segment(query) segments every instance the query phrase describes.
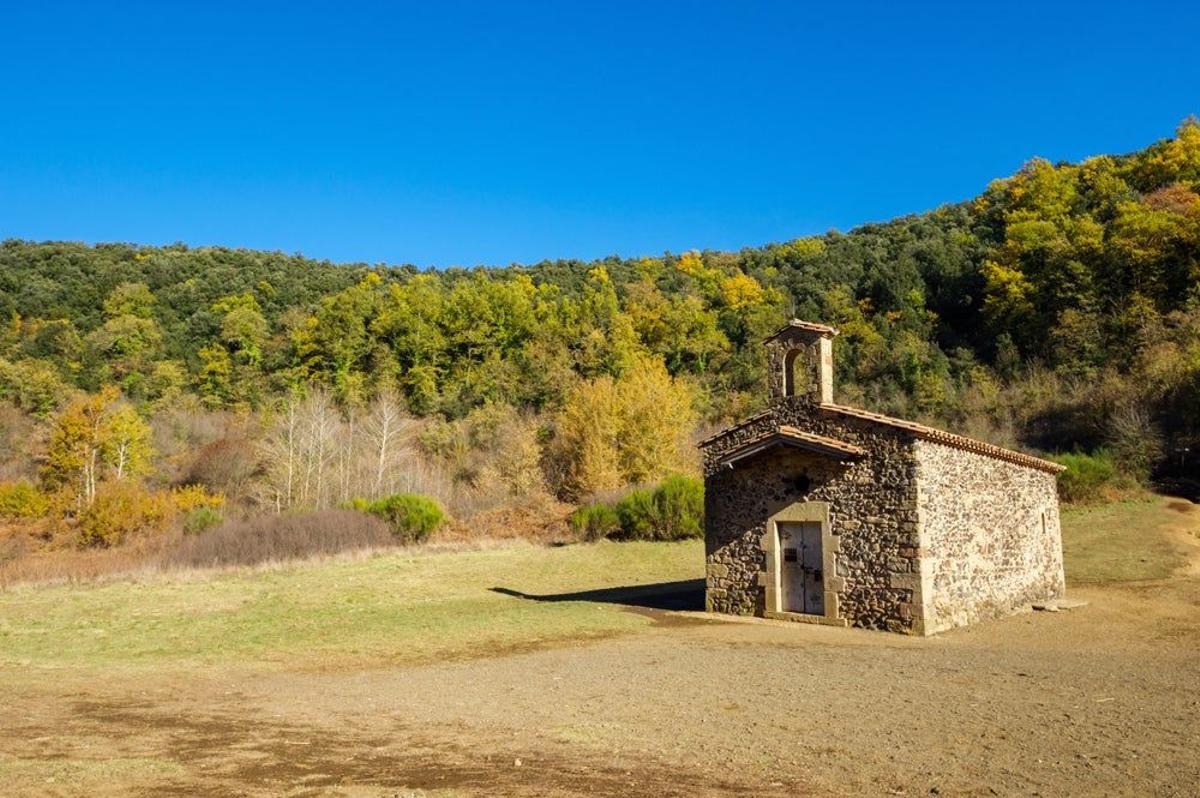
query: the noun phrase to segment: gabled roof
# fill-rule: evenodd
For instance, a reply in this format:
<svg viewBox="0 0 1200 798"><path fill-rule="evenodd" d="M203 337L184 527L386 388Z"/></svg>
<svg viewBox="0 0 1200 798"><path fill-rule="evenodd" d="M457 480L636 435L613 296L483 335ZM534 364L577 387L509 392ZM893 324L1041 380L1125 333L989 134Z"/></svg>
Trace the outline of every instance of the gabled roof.
<svg viewBox="0 0 1200 798"><path fill-rule="evenodd" d="M770 341L791 330L796 329L827 335L831 337L839 335L837 328L826 325L793 319L792 320L765 338L764 343Z"/></svg>
<svg viewBox="0 0 1200 798"><path fill-rule="evenodd" d="M805 432L795 427L784 425L751 439L729 452L719 461L719 465L729 465L775 446L789 446L815 452L841 460L851 459L865 455L866 451L860 447L836 439Z"/></svg>
<svg viewBox="0 0 1200 798"><path fill-rule="evenodd" d="M820 404L817 408L823 412L855 418L909 432L918 438L1051 473L1059 473L1064 470L1063 466L1040 458L939 429L865 410L833 404ZM779 426L772 431L756 437L722 458L721 463L732 462L762 450L765 446L742 452L756 442L764 442L789 430L809 438L853 448L863 453L858 447L833 439L804 432L795 427ZM703 449L730 433L747 427L771 417L772 411L766 410L722 430L700 441L697 445Z"/></svg>

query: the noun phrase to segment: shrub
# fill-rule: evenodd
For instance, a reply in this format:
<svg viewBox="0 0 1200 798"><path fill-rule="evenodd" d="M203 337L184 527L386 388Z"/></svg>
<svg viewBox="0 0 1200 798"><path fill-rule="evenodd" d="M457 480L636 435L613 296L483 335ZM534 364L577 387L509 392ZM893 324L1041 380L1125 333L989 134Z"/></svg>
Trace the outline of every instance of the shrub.
<svg viewBox="0 0 1200 798"><path fill-rule="evenodd" d="M200 485L189 485L173 489L171 497L174 504L180 511L186 514L198 509L203 508L214 510L220 510L225 504L225 498L223 494L210 492Z"/></svg>
<svg viewBox="0 0 1200 798"><path fill-rule="evenodd" d="M1155 464L1162 460L1165 447L1163 437L1145 409L1137 406L1127 406L1117 411L1110 417L1108 425L1109 452L1121 472L1140 483L1147 481Z"/></svg>
<svg viewBox="0 0 1200 798"><path fill-rule="evenodd" d="M1118 471L1111 457L1107 451L1100 449L1091 454L1073 453L1054 455L1051 459L1067 468L1058 477L1058 492L1061 499L1068 502L1091 502L1107 500L1117 489Z"/></svg>
<svg viewBox="0 0 1200 798"><path fill-rule="evenodd" d="M221 512L213 507L201 505L194 508L186 514L183 526L184 532L188 534L198 534L220 524L223 519Z"/></svg>
<svg viewBox="0 0 1200 798"><path fill-rule="evenodd" d="M240 521L227 521L211 531L185 537L163 557L163 566L178 568L247 565L302 559L351 551L396 545L396 540L386 523L376 518L349 510L326 510L314 512L264 516Z"/></svg>
<svg viewBox="0 0 1200 798"><path fill-rule="evenodd" d="M422 541L444 521L444 513L436 501L427 497L415 494L397 494L373 501L355 499L350 503L353 509L373 515L388 523L396 537L406 543L416 543Z"/></svg>
<svg viewBox="0 0 1200 798"><path fill-rule="evenodd" d="M44 516L50 511L50 498L27 481L20 481L0 483L0 516L8 518L36 518Z"/></svg>
<svg viewBox="0 0 1200 798"><path fill-rule="evenodd" d="M614 507L608 503L598 502L580 507L569 516L569 525L583 540L592 541L607 537L620 530L620 519Z"/></svg>
<svg viewBox="0 0 1200 798"><path fill-rule="evenodd" d="M244 438L223 437L206 444L197 452L186 473L186 482L202 485L214 491L233 492L250 480L258 468L259 464L253 445Z"/></svg>
<svg viewBox="0 0 1200 798"><path fill-rule="evenodd" d="M667 478L654 490L635 490L618 502L615 508L621 523L620 538L629 539L667 541L703 537L703 483L697 479L680 475L675 475Z"/></svg>
<svg viewBox="0 0 1200 798"><path fill-rule="evenodd" d="M614 510L619 520L619 529L611 536L618 539L632 539L651 540L655 539L653 518L655 514L652 489L636 489L629 492L614 505Z"/></svg>
<svg viewBox="0 0 1200 798"><path fill-rule="evenodd" d="M37 473L41 442L37 427L38 422L33 416L6 402L0 401L0 481L30 481L29 478Z"/></svg>
<svg viewBox="0 0 1200 798"><path fill-rule="evenodd" d="M93 502L81 510L76 519L78 541L84 546L111 546L119 544L136 535L154 534L164 531L174 514L175 508L170 495L164 492L153 492L133 483L119 482L105 485L97 494Z"/></svg>
<svg viewBox="0 0 1200 798"><path fill-rule="evenodd" d="M28 552L28 539L23 535L11 535L0 537L0 565L19 560L25 556ZM1 580L0 584L4 584Z"/></svg>
<svg viewBox="0 0 1200 798"><path fill-rule="evenodd" d="M680 475L666 478L658 487L633 490L613 505L599 502L579 508L570 518L571 526L588 540L604 537L625 540L673 541L703 536L703 508L704 502L703 483L697 479Z"/></svg>

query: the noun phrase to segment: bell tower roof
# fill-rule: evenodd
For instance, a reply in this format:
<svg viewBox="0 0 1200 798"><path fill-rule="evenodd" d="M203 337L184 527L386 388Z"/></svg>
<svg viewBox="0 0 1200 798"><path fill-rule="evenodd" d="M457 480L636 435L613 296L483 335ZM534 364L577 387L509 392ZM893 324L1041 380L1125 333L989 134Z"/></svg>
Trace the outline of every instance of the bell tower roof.
<svg viewBox="0 0 1200 798"><path fill-rule="evenodd" d="M794 331L800 331L814 333L824 337L826 336L832 338L839 334L838 330L834 327L822 324L804 321L797 319L793 319L765 338L762 343L766 343L780 337L786 333Z"/></svg>

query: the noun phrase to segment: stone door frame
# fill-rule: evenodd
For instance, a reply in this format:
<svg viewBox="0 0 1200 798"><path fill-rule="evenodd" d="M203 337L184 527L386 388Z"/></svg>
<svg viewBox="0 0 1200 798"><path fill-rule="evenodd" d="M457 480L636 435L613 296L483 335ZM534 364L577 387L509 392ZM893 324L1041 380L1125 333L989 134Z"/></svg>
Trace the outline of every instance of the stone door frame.
<svg viewBox="0 0 1200 798"><path fill-rule="evenodd" d="M829 503L818 501L799 501L785 507L769 517L761 541L766 571L759 573L759 583L765 590L764 616L768 618L845 626L847 622L839 616L839 593L843 586L843 578L836 576L836 556L841 538L832 534ZM824 615L782 611L782 600L779 531L779 523L819 523L821 530L822 562L824 593Z"/></svg>

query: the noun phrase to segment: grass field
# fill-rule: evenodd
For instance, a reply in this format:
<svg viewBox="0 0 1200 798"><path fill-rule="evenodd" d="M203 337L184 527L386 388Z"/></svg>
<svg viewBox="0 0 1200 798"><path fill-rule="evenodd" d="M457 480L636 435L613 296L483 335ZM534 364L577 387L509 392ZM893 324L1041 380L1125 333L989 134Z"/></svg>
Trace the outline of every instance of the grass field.
<svg viewBox="0 0 1200 798"><path fill-rule="evenodd" d="M1200 513L1196 505L1167 497L1155 497L1147 501L1117 503L1064 511L1062 519L1065 567L1068 584L1097 584L1165 578L1186 565L1195 552L1195 540L1200 534Z"/></svg>
<svg viewBox="0 0 1200 798"><path fill-rule="evenodd" d="M522 545L486 550L431 554L390 553L364 559L315 562L268 570L158 577L86 587L19 587L0 593L0 666L129 668L234 663L285 664L290 667L374 665L467 656L477 651L495 652L565 639L580 639L634 631L651 621L612 604L583 601L532 601L493 591L493 587L551 595L599 588L691 579L703 573L702 545L690 544L610 543L549 548Z"/></svg>
<svg viewBox="0 0 1200 798"><path fill-rule="evenodd" d="M322 561L264 570L151 577L91 586L17 587L0 593L0 666L92 670L233 664L301 669L371 666L457 658L573 640L636 632L652 622L620 605L567 595L581 591L698 579L703 576L703 545L695 541L680 543L607 543L549 548L522 545L485 550L430 554L389 553L363 559ZM1074 585L1165 577L1187 561L1181 530L1200 528L1195 507L1162 499L1067 511L1064 515L1064 543L1068 581ZM534 601L499 592L495 588L556 597L554 601Z"/></svg>

